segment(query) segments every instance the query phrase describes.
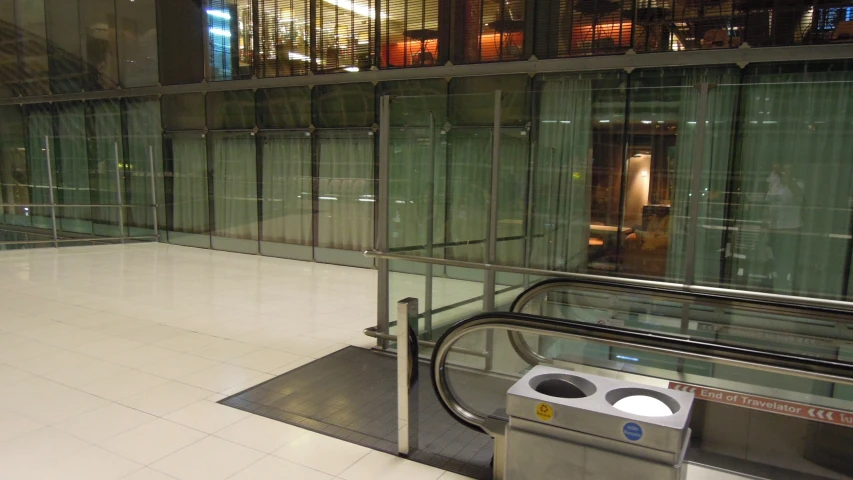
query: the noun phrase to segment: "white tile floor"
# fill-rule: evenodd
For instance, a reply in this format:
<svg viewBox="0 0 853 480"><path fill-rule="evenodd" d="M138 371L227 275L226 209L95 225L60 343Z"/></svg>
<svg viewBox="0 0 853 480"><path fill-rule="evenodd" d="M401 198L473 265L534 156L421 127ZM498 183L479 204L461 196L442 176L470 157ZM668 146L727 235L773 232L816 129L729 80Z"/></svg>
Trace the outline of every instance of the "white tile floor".
<svg viewBox="0 0 853 480"><path fill-rule="evenodd" d="M168 480L274 480L459 479L463 477L216 404L218 400L347 345L369 346L373 343L360 332L375 321L376 275L374 271L154 244L1 252L0 257L0 479ZM708 479L707 472L696 471L696 478Z"/></svg>

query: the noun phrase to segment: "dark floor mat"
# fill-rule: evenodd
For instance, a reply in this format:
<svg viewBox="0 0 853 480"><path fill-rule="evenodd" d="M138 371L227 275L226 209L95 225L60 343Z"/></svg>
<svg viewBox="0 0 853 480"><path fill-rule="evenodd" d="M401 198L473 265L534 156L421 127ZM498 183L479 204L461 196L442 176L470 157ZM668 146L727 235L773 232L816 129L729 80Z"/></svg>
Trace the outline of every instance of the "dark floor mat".
<svg viewBox="0 0 853 480"><path fill-rule="evenodd" d="M348 347L344 349L223 400L220 403L391 454L396 454L397 428L396 361L395 357L356 347ZM441 406L430 384L429 365L420 363L419 414L419 448L409 459L463 475L484 480L491 479L490 461L493 454L493 442L488 435L471 430L457 423Z"/></svg>

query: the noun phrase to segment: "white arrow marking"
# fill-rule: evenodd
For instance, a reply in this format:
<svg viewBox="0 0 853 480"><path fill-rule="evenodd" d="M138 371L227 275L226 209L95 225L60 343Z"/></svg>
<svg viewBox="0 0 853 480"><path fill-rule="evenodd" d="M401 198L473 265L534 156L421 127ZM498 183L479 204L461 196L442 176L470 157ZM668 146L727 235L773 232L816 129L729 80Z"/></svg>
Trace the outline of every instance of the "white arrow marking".
<svg viewBox="0 0 853 480"><path fill-rule="evenodd" d="M833 412L827 412L826 417L828 419L832 421L834 421L833 414Z"/></svg>

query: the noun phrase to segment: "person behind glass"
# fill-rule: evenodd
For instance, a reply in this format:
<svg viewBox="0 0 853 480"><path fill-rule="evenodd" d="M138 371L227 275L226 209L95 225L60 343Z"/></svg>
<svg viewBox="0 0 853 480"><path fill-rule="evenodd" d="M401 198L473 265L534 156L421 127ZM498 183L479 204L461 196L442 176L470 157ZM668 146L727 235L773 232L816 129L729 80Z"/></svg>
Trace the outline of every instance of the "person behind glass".
<svg viewBox="0 0 853 480"><path fill-rule="evenodd" d="M776 163L767 179L767 190L765 197L767 208L768 242L772 256L770 272L771 285L776 293L795 291L796 266L798 253L798 244L801 230L803 225L802 214L802 202L805 185L803 181L794 176L791 164L782 164Z"/></svg>

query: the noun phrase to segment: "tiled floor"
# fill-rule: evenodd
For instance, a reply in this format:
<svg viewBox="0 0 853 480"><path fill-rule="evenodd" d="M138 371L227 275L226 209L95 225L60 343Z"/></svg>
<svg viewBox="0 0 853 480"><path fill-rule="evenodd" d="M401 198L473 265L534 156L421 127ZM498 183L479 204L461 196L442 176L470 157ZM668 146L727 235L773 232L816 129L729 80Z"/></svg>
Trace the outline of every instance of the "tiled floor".
<svg viewBox="0 0 853 480"><path fill-rule="evenodd" d="M299 479L303 480L397 478L449 479L461 477L217 404L218 400L347 345L369 346L372 342L360 332L375 321L375 275L373 271L177 247L160 244L14 251L0 253L0 479L133 480Z"/></svg>
<svg viewBox="0 0 853 480"><path fill-rule="evenodd" d="M376 276L374 271L154 244L26 250L0 252L0 479L5 480L131 480L306 479L458 479L462 477L214 403L221 399L347 345L370 345L360 331L375 321Z"/></svg>

